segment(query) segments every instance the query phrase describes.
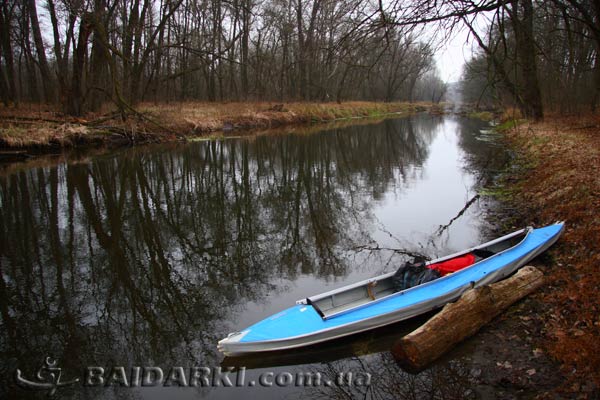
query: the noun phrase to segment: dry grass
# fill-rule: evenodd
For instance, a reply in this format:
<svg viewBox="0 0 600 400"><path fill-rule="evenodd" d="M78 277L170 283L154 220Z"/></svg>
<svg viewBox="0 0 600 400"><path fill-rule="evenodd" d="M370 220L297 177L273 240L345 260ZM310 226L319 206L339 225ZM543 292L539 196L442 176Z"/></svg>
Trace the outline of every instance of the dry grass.
<svg viewBox="0 0 600 400"><path fill-rule="evenodd" d="M128 142L168 141L201 135L206 135L218 131L265 129L304 123L333 121L366 117L379 117L395 114L408 114L413 112L431 110L431 105L424 103L409 104L404 103L351 102L339 103L312 103L298 102L277 104L264 102L224 103L182 102L162 104L145 103L138 106L139 114L133 116L123 123L116 115L109 117L98 114L89 114L80 119L65 116L52 106L34 105L21 105L19 109L0 107L0 147L11 148L58 146L67 147L83 144L109 142L113 140Z"/></svg>
<svg viewBox="0 0 600 400"><path fill-rule="evenodd" d="M555 257L551 278L550 288L543 298L550 311L543 317L546 325L547 349L563 366L563 373L570 378L567 385L569 390L577 391L590 381L600 386L600 116L595 116L579 117L550 117L541 123L520 125L507 133L517 149L522 151L532 165L516 187L516 199L520 207L525 207L532 222L542 225L558 220L566 220L566 231L559 244L551 254Z"/></svg>
<svg viewBox="0 0 600 400"><path fill-rule="evenodd" d="M68 123L57 125L49 123L44 123L27 126L11 125L0 129L0 144L9 148L38 147L52 145L62 147L70 147L80 138L90 134L89 130L86 126Z"/></svg>
<svg viewBox="0 0 600 400"><path fill-rule="evenodd" d="M394 113L406 113L429 108L425 105L402 103L350 102L340 103L307 103L299 102L278 104L263 102L241 103L210 103L186 102L184 103L162 104L156 105L147 103L140 105L139 109L148 114L169 128L185 134L199 134L224 129L238 129L269 128L293 124L313 122L321 122L347 118L377 116Z"/></svg>
<svg viewBox="0 0 600 400"><path fill-rule="evenodd" d="M519 120L523 118L522 114L518 108L513 107L509 107L509 108L504 109L498 119L499 119L500 123L504 123L508 121L512 121Z"/></svg>

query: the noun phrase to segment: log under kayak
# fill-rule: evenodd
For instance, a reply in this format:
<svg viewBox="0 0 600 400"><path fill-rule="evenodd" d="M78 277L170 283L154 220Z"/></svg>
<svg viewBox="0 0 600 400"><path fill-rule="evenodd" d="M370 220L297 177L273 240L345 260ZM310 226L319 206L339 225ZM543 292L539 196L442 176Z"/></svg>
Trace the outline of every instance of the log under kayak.
<svg viewBox="0 0 600 400"><path fill-rule="evenodd" d="M563 221L541 228L528 227L475 247L428 262L426 266L442 265L446 262L475 254L473 264L434 280L398 292L393 282L394 271L298 301L295 305L271 316L239 332L232 333L218 342L218 349L228 355L281 350L306 346L364 331L411 318L438 308L458 298L469 288L481 286L501 280L511 274L551 246L558 239L564 228ZM483 258L477 254L486 254Z"/></svg>

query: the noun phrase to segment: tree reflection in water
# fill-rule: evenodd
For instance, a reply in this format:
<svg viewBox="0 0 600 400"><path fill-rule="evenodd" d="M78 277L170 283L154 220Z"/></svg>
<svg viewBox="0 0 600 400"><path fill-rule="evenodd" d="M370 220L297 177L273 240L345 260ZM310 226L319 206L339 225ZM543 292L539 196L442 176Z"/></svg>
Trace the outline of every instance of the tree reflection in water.
<svg viewBox="0 0 600 400"><path fill-rule="evenodd" d="M368 374L371 378L369 385L350 384L312 387L307 392L308 397L315 399L386 399L409 400L425 399L442 400L452 400L473 399L477 398L473 385L475 381L473 373L463 363L450 361L442 365L436 365L416 375L405 372L398 366L389 351L360 357L355 357L325 364L313 369L314 373L319 373L323 376L336 377L351 372L355 378Z"/></svg>
<svg viewBox="0 0 600 400"><path fill-rule="evenodd" d="M389 120L377 125L347 128L313 135L259 136L252 139L202 142L172 147L146 147L94 158L82 163L19 170L0 176L0 313L2 320L0 347L4 393L22 396L7 381L17 367L36 368L45 355L53 355L65 370L78 370L87 365L216 365L220 357L216 352L216 342L226 334L248 302L263 304L268 296L286 290L280 280L294 281L302 276L321 281L342 278L365 261L348 249L371 241L373 201L392 189L398 191L420 178L421 168L441 118Z"/></svg>

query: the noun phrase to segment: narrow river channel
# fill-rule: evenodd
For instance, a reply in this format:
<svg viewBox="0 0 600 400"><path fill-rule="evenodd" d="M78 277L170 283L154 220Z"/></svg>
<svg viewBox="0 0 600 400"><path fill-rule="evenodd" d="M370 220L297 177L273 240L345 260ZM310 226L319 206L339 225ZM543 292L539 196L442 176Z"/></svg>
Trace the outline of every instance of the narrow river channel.
<svg viewBox="0 0 600 400"><path fill-rule="evenodd" d="M423 321L411 321L302 350L256 357L225 358L215 348L218 340L288 306L299 299L397 268L410 257L384 248L394 248L435 258L487 240L484 219L485 206L480 199L459 214L481 186L482 177L502 164L505 152L486 131L486 123L457 117L417 116L312 133L266 134L243 138L133 148L40 167L0 168L0 345L3 398L43 398L48 391L28 391L14 385L16 368L31 381L50 355L62 372L62 383L79 377L79 382L56 387L56 398L146 399L241 398L419 398L415 393L438 393L440 398L470 397L470 366L449 359L418 375L408 375L399 369L387 352L393 340ZM306 387L295 381L301 375L326 378L334 384Z"/></svg>

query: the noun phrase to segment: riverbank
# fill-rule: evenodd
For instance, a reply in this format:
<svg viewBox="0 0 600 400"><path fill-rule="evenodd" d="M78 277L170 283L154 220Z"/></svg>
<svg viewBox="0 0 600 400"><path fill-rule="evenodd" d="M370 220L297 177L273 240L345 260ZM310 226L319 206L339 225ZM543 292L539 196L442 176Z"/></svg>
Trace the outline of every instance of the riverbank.
<svg viewBox="0 0 600 400"><path fill-rule="evenodd" d="M509 146L515 153L515 159L499 183L487 190L500 204L497 218L512 226L536 225L541 226L560 220L566 220L565 233L556 245L538 260L548 280L543 289L515 307L498 322L483 332L481 343L497 342L491 348L493 358L501 361L482 373L484 385L497 386L509 393L527 394L531 397L549 398L558 392L566 398L597 398L600 394L600 303L598 295L600 288L600 182L600 118L595 116L582 117L550 117L539 123L504 124L504 133Z"/></svg>
<svg viewBox="0 0 600 400"><path fill-rule="evenodd" d="M181 141L204 136L247 133L253 130L369 117L373 118L396 117L424 111L440 113L441 107L425 103L389 103L367 102L321 103L270 103L264 102L220 103L181 102L183 103L156 104L144 103L125 122L114 112L90 114L82 118L76 118L65 116L50 107L39 105L24 105L17 109L0 107L0 148L7 150L37 150L78 147L94 145L126 145L157 142Z"/></svg>

